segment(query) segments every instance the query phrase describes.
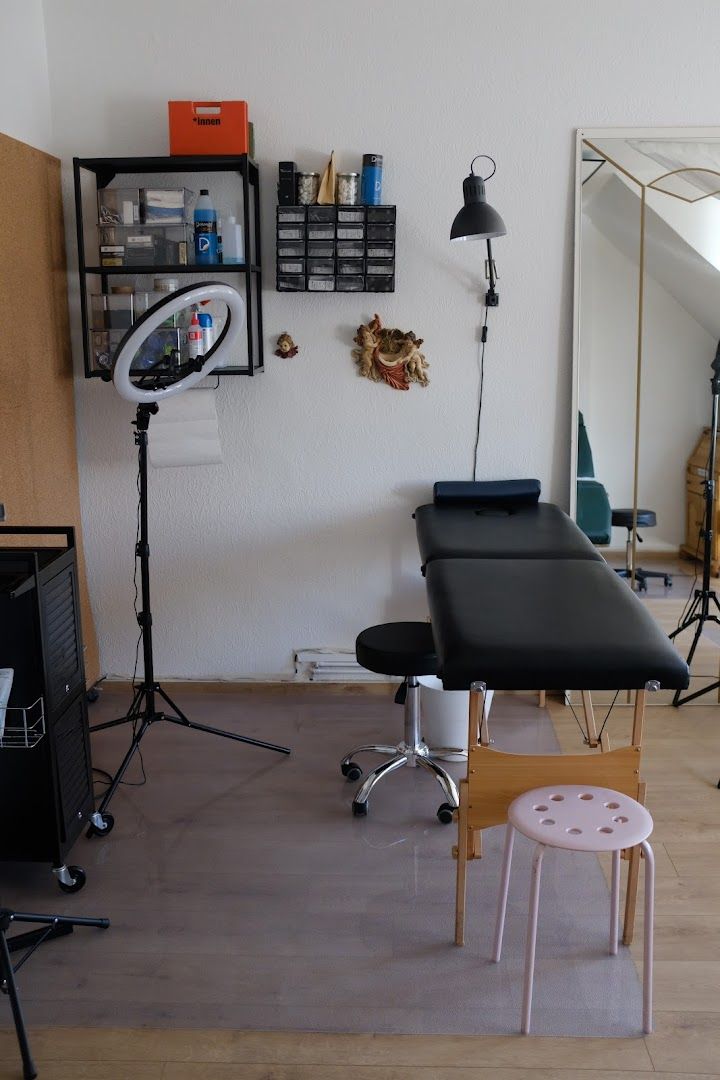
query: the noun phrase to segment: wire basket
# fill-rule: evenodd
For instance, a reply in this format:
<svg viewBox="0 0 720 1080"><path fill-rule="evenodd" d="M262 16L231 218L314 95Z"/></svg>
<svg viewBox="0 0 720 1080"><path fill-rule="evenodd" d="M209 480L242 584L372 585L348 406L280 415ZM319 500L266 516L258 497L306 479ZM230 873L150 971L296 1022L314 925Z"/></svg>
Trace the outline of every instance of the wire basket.
<svg viewBox="0 0 720 1080"><path fill-rule="evenodd" d="M33 704L27 707L0 707L0 749L30 749L36 746L45 734L45 718L43 697L39 697Z"/></svg>

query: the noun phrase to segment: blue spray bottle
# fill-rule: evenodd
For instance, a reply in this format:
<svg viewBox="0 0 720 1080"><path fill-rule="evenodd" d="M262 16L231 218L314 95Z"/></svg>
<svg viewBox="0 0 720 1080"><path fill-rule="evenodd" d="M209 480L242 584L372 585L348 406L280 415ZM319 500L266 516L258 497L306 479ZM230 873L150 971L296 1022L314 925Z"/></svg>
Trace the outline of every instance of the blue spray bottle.
<svg viewBox="0 0 720 1080"><path fill-rule="evenodd" d="M194 211L194 235L195 263L200 265L217 263L218 256L217 214L210 198L208 189L201 189Z"/></svg>

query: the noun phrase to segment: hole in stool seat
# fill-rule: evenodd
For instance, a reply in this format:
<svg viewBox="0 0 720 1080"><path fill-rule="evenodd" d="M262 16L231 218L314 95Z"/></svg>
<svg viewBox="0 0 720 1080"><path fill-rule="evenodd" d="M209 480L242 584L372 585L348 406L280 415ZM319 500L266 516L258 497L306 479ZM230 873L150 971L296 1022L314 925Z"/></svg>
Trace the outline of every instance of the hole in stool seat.
<svg viewBox="0 0 720 1080"><path fill-rule="evenodd" d="M629 819L625 816L619 815L612 818L615 823L619 823L622 824L627 823Z"/></svg>
<svg viewBox="0 0 720 1080"><path fill-rule="evenodd" d="M553 801L557 802L564 801L564 796L560 794L553 794L550 796L550 800Z"/></svg>
<svg viewBox="0 0 720 1080"><path fill-rule="evenodd" d="M585 801L590 801L595 797L590 793L582 793L578 795L578 799Z"/></svg>
<svg viewBox="0 0 720 1080"><path fill-rule="evenodd" d="M538 804L534 806L533 807L534 810L540 812L544 812L548 810L548 806L543 804Z"/></svg>
<svg viewBox="0 0 720 1080"><path fill-rule="evenodd" d="M566 833L573 835L578 835L582 834L582 829L575 827L571 827L566 829Z"/></svg>
<svg viewBox="0 0 720 1080"><path fill-rule="evenodd" d="M546 819L542 819L540 823L540 824L544 825L549 826L555 825L555 820L553 819L548 818Z"/></svg>
<svg viewBox="0 0 720 1080"><path fill-rule="evenodd" d="M603 827L598 827L597 831L604 834L611 834L615 831L611 827L607 826L601 826Z"/></svg>
<svg viewBox="0 0 720 1080"><path fill-rule="evenodd" d="M603 805L609 809L619 809L620 805L618 802L607 802Z"/></svg>

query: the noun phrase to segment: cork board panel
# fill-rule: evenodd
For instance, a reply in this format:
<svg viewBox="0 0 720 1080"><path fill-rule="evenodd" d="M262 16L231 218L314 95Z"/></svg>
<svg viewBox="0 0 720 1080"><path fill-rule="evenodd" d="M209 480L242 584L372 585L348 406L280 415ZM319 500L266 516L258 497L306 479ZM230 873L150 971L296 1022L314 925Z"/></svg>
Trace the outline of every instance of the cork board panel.
<svg viewBox="0 0 720 1080"><path fill-rule="evenodd" d="M0 501L5 504L7 525L74 525L78 547L79 581L87 685L97 680L100 673L97 641L90 605L82 547L73 386L60 164L60 160L0 133L0 295L2 299L2 346L0 350Z"/></svg>

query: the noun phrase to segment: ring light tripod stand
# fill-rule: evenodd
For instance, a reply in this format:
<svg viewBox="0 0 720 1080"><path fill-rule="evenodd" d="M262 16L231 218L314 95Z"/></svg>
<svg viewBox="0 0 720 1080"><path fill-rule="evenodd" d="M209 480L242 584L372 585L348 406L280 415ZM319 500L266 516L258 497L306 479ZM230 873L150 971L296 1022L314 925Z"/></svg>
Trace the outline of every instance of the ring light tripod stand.
<svg viewBox="0 0 720 1080"><path fill-rule="evenodd" d="M679 625L669 636L671 640L692 625L697 624L692 642L687 657L687 664L690 665L706 622L720 624L720 604L716 592L710 588L712 548L714 528L715 472L716 462L716 443L718 432L718 400L720 396L720 342L711 366L713 374L711 380L712 406L709 460L707 474L704 484L704 527L702 531L703 545L703 570L702 587L695 590L693 602ZM677 707L720 687L720 679L711 684L682 698L679 690L675 692L672 704Z"/></svg>
<svg viewBox="0 0 720 1080"><path fill-rule="evenodd" d="M139 474L139 534L135 555L140 563L141 589L141 609L137 614L143 649L143 680L135 689L133 700L126 716L95 725L90 730L94 732L129 723L133 725L133 737L130 746L91 819L87 836L107 835L115 823L107 809L145 735L154 723L164 721L189 729L204 732L286 754L291 753L288 748L191 721L178 707L155 678L154 669L150 597L147 450L150 419L158 410L158 402L197 384L214 370L222 353L232 347L242 327L244 319L244 304L238 292L230 286L219 283L204 283L179 290L155 306L133 325L119 345L113 371L113 383L122 397L137 403L134 440L138 448ZM192 305L214 300L222 300L228 306L228 318L220 338L206 355L190 361L178 370L179 377L170 383L166 375L155 377L144 374L136 383L131 380L131 364L141 345L168 317ZM169 706L173 713L163 712L163 705Z"/></svg>

